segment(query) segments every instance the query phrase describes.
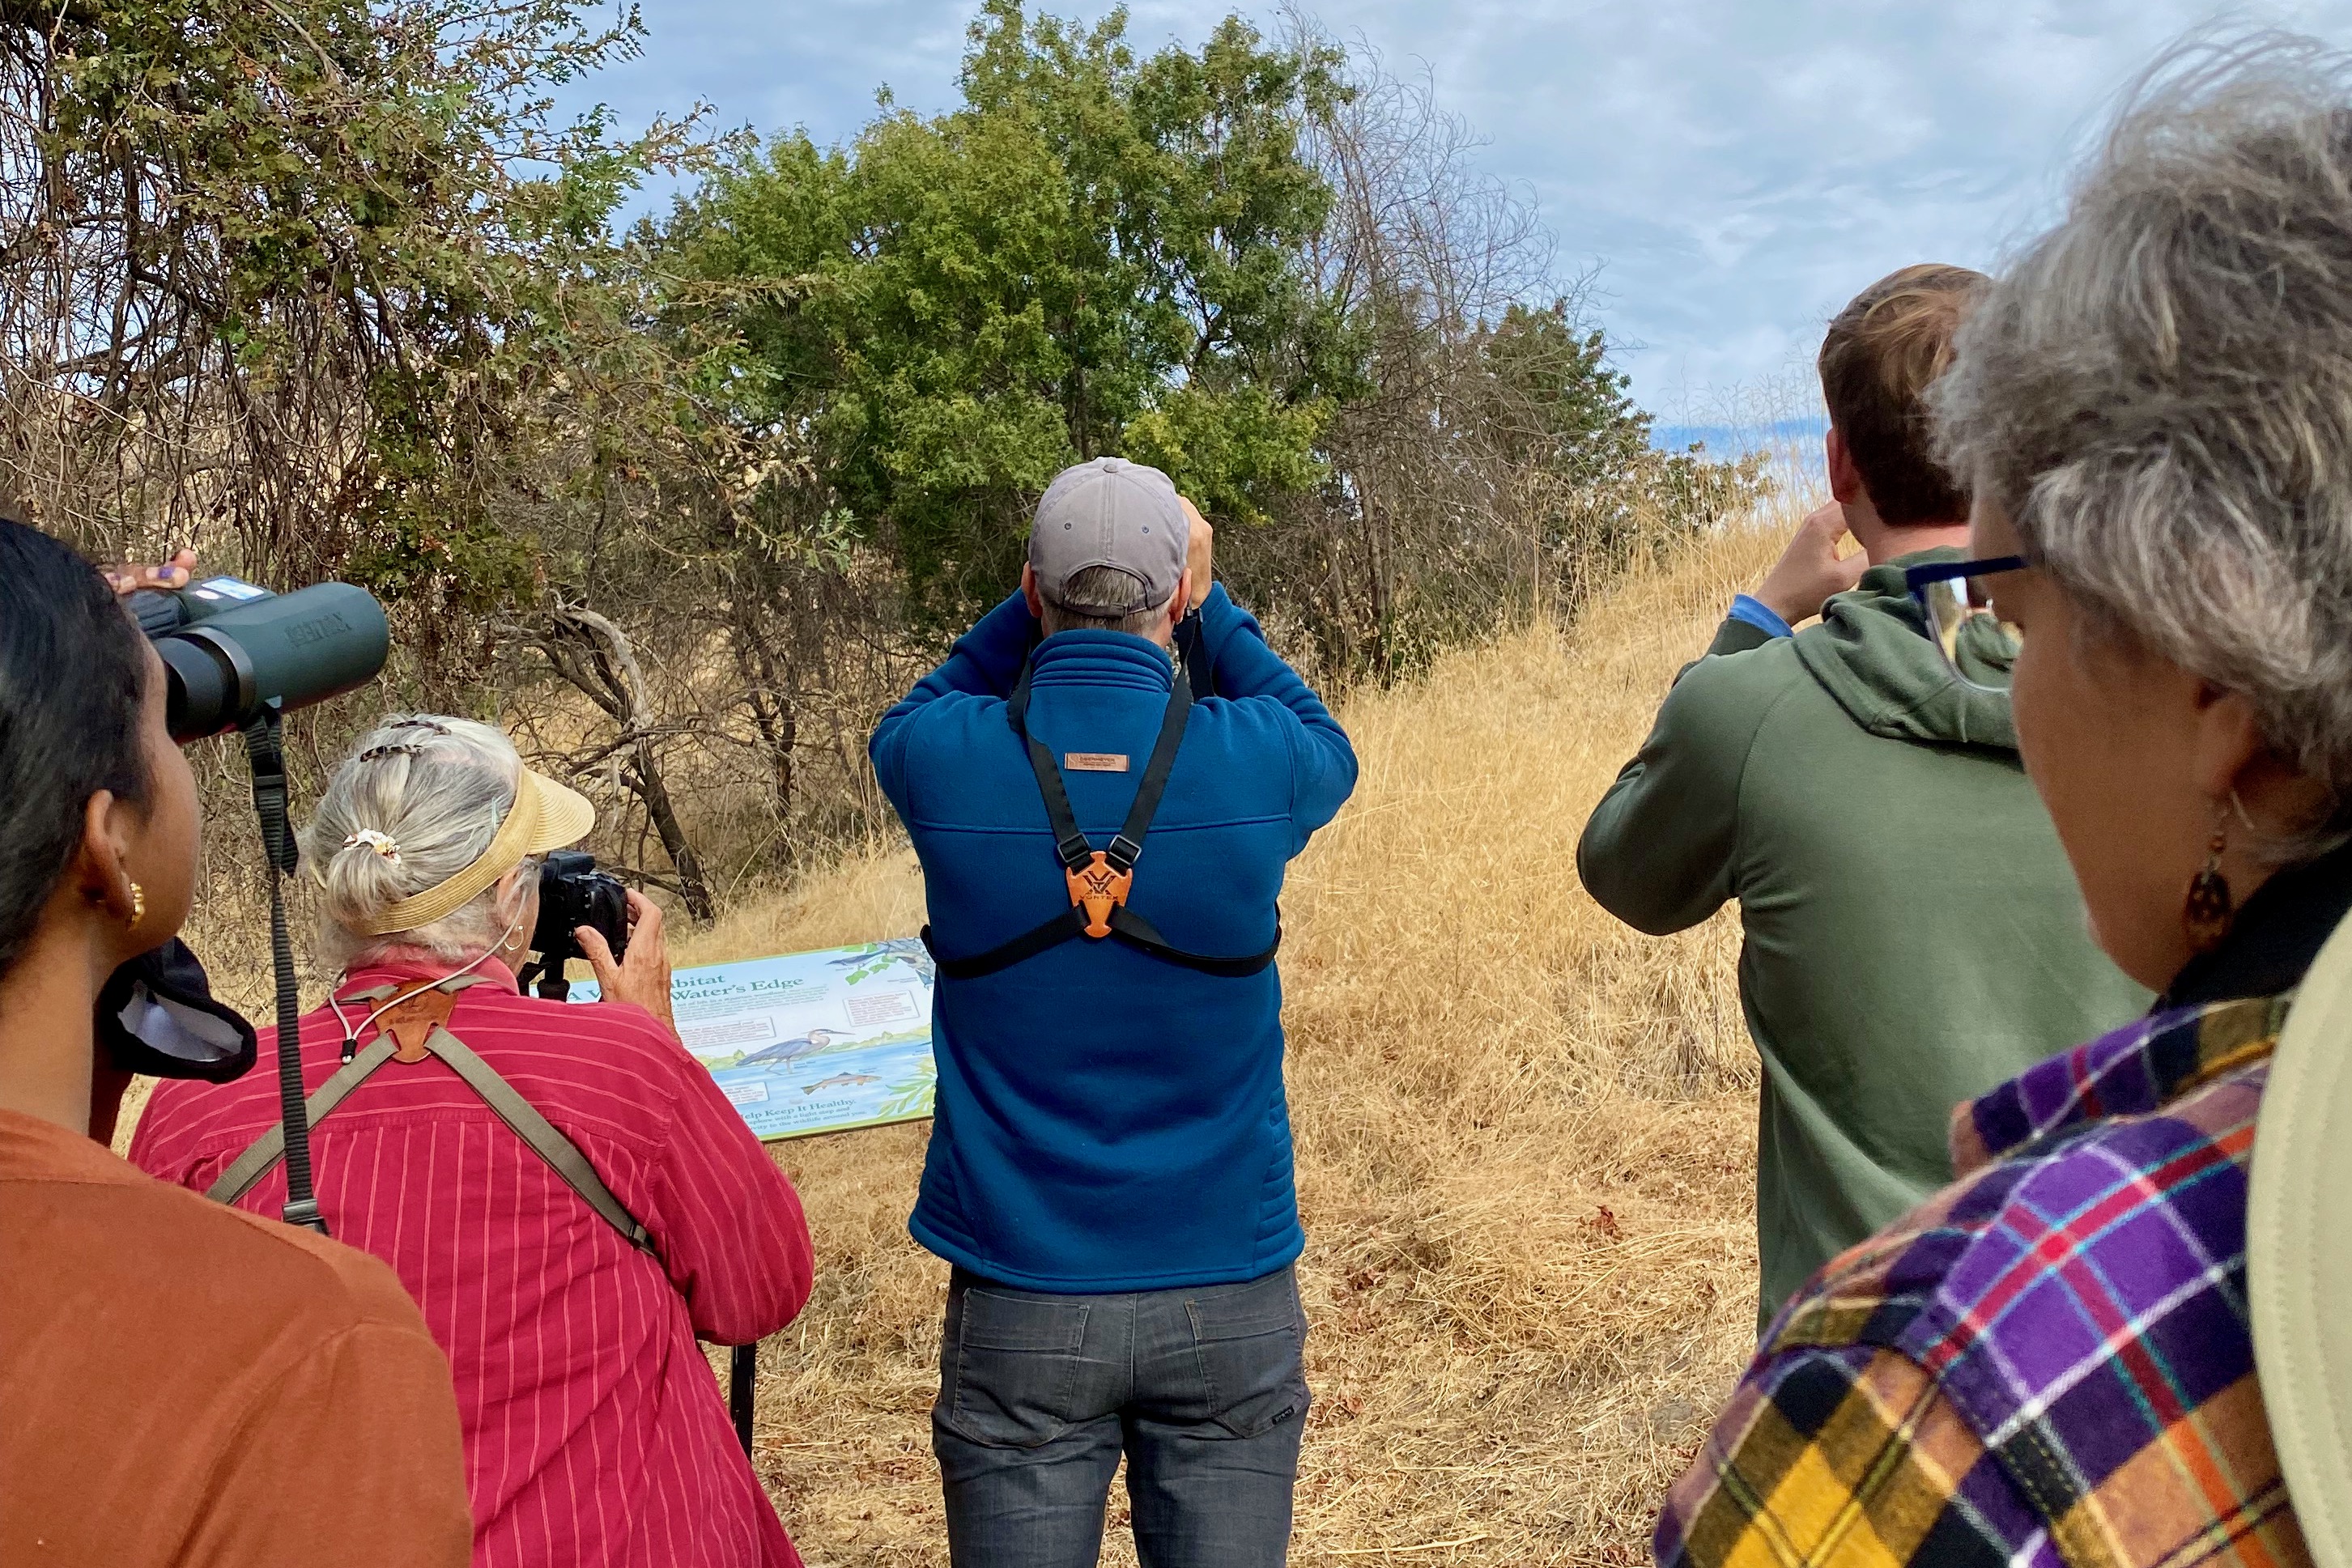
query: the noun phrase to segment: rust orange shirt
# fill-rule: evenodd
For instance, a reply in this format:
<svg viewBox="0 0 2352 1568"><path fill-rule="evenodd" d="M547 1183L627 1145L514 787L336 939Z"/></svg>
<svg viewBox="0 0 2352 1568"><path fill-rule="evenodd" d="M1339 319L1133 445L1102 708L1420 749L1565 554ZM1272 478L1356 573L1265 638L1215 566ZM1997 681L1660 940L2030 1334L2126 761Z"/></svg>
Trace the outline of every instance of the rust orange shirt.
<svg viewBox="0 0 2352 1568"><path fill-rule="evenodd" d="M391 1270L362 1251L222 1206L147 1177L96 1143L37 1118L0 1111L0 1561L14 1568L63 1565L314 1568L457 1568L469 1561L470 1531L459 1427L447 1364Z"/></svg>

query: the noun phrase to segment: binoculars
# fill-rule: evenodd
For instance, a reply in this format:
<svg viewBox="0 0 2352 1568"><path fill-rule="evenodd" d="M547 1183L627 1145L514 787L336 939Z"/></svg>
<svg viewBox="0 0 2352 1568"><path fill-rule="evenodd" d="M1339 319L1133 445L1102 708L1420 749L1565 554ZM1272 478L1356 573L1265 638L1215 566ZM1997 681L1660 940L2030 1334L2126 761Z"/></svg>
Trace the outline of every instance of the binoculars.
<svg viewBox="0 0 2352 1568"><path fill-rule="evenodd" d="M389 627L381 604L363 589L340 582L320 583L281 595L233 577L215 576L179 590L142 590L129 596L129 607L163 662L168 676L167 721L172 737L180 744L243 727L270 706L288 712L349 692L374 678L389 654Z"/></svg>

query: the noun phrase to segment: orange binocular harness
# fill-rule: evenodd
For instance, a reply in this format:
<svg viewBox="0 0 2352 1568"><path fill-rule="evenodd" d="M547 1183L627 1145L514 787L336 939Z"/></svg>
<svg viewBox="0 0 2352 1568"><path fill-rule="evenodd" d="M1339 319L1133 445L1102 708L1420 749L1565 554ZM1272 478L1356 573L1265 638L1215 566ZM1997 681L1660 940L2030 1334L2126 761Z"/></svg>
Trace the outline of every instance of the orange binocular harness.
<svg viewBox="0 0 2352 1568"><path fill-rule="evenodd" d="M1031 672L1025 667L1006 707L1008 723L1024 743L1041 791L1067 885L1070 907L1012 941L969 957L951 958L940 952L927 925L920 935L940 975L959 980L993 973L1076 938L1113 939L1162 961L1212 975L1238 977L1258 974L1272 963L1280 946L1279 919L1274 943L1262 953L1242 957L1219 957L1189 953L1168 943L1150 923L1129 907L1136 866L1185 732L1194 695L1186 670L1177 669L1160 729L1125 822L1106 849L1097 851L1076 825L1059 768L1053 756L1026 728Z"/></svg>

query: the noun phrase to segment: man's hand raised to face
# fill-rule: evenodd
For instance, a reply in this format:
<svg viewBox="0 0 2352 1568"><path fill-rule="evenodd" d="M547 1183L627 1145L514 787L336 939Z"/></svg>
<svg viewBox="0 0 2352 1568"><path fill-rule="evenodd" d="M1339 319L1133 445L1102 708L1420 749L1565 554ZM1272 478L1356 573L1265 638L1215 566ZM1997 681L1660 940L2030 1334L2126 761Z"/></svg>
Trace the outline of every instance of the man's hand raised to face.
<svg viewBox="0 0 2352 1568"><path fill-rule="evenodd" d="M1179 497L1190 526L1187 567L1191 586L1186 612L1198 609L1207 597L1212 585L1213 527L1189 498Z"/></svg>
<svg viewBox="0 0 2352 1568"><path fill-rule="evenodd" d="M1843 507L1832 501L1808 514L1780 559L1756 590L1754 597L1792 625L1821 613L1828 597L1855 589L1869 562L1860 549L1842 559L1837 554L1838 543L1848 532Z"/></svg>

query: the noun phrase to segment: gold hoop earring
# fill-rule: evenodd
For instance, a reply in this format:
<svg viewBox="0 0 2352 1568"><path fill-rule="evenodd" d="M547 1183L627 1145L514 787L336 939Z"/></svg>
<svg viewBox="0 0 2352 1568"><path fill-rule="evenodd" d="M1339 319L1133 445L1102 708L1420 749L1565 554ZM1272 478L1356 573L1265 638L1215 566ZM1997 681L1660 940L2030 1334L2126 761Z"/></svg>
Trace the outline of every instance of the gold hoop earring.
<svg viewBox="0 0 2352 1568"><path fill-rule="evenodd" d="M133 929L143 921L146 909L146 903L142 887L133 879L130 883L132 912L125 925Z"/></svg>
<svg viewBox="0 0 2352 1568"><path fill-rule="evenodd" d="M2209 843L2206 863L2191 879L2184 904L2183 924L2192 952L2202 956L2220 945L2229 930L2234 915L2233 893L2221 868L2221 857L2226 843L2218 810L2215 828Z"/></svg>

